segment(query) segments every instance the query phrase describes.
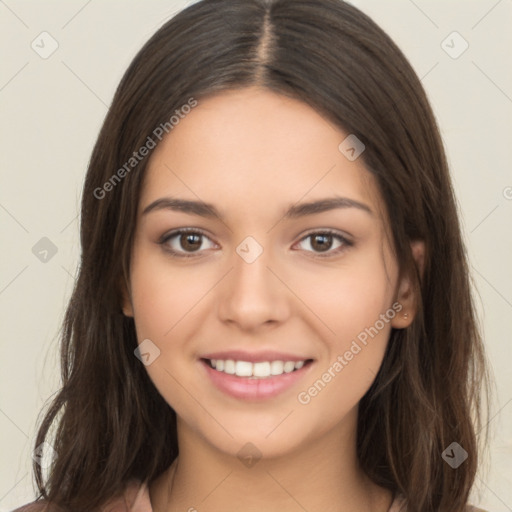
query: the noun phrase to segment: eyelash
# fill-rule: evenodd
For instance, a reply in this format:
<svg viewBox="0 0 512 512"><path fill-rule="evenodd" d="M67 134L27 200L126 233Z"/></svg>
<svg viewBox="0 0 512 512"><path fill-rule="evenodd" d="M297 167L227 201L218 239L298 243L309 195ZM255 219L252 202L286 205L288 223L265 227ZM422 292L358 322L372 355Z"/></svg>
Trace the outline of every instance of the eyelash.
<svg viewBox="0 0 512 512"><path fill-rule="evenodd" d="M157 243L163 246L163 249L174 257L181 258L186 258L197 257L200 251L196 251L192 253L183 253L170 248L167 244L171 239L179 235L186 234L196 234L204 237L209 238L203 231L197 228L182 228L163 235ZM353 246L355 244L349 240L338 232L330 229L316 231L310 232L299 240L299 243L315 235L325 235L332 236L340 241L343 245L334 250L329 249L326 253L321 253L310 251L305 252L313 252L315 258L327 258L337 255L344 250Z"/></svg>

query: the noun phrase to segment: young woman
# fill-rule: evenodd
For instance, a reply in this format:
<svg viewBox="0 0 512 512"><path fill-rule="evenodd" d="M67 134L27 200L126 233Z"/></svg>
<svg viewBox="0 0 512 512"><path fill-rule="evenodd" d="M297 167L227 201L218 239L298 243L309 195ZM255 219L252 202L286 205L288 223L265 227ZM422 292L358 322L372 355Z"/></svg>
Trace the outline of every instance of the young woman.
<svg viewBox="0 0 512 512"><path fill-rule="evenodd" d="M483 432L480 401L489 377L470 293L468 269L449 172L437 126L421 84L405 57L385 33L357 9L338 0L204 0L186 8L162 27L139 52L120 83L91 158L82 196L80 272L65 320L62 342L62 386L40 426L35 446L54 452L54 462L45 478L38 463L34 467L40 500L18 510L170 512L175 511L292 511L457 512L472 509L468 502L480 458L477 432Z"/></svg>

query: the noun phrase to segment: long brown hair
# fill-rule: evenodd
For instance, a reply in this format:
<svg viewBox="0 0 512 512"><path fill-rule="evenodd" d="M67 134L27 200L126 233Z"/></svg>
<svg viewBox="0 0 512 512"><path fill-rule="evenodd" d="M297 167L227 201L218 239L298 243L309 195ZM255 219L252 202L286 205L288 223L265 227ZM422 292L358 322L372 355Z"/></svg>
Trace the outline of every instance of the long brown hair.
<svg viewBox="0 0 512 512"><path fill-rule="evenodd" d="M360 401L357 446L361 466L374 482L407 498L408 512L462 511L468 499L480 460L478 434L482 431L481 398L488 404L489 375L471 294L468 268L448 166L438 128L421 83L403 54L386 34L366 15L340 0L203 0L188 7L162 26L137 54L119 85L93 151L83 189L81 217L81 264L61 333L62 387L45 413L34 446L48 440L57 454L46 477L35 461L33 470L41 497L71 512L91 511L122 492L128 480L152 481L168 467L178 455L175 413L161 397L134 353L137 343L133 320L121 312L121 284L127 282L140 189L149 157L144 157L118 180L111 179L150 138L155 139L155 129L168 122L173 113L192 98L198 101L215 92L257 85L307 103L345 131L356 135L367 147L362 156L368 170L375 176L389 216L394 246L401 272L412 275L420 292L419 311L410 328L392 331L383 363L373 385ZM456 470L444 461L441 453L455 441L470 455ZM427 250L423 276L419 274L411 255L410 240L423 239Z"/></svg>

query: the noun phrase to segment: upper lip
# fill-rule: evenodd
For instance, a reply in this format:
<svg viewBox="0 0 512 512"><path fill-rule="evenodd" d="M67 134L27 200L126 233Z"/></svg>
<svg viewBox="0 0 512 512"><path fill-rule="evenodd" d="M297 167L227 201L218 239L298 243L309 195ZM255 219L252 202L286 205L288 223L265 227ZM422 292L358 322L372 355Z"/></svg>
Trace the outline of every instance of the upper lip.
<svg viewBox="0 0 512 512"><path fill-rule="evenodd" d="M279 352L268 350L256 352L248 352L241 350L230 350L228 351L222 351L209 353L202 356L203 359L230 360L252 362L292 361L296 362L301 361L305 361L313 358L310 358L283 352Z"/></svg>

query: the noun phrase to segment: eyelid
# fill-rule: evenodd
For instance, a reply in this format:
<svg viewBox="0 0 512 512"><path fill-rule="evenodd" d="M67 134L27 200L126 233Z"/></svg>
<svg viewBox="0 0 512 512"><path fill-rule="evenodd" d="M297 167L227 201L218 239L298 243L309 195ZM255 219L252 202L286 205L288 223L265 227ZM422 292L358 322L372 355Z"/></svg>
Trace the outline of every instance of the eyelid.
<svg viewBox="0 0 512 512"><path fill-rule="evenodd" d="M297 245L313 235L327 235L337 239L342 243L341 247L334 250L329 249L325 253L312 251L304 251L310 253L315 257L325 258L335 256L354 245L350 238L341 232L330 228L316 228L304 233L295 245ZM175 257L180 258L199 257L204 250L193 252L177 251L164 246L171 239L182 234L187 233L197 234L208 239L215 244L208 234L200 228L189 227L175 229L162 235L159 239L157 243L163 246L165 250Z"/></svg>

